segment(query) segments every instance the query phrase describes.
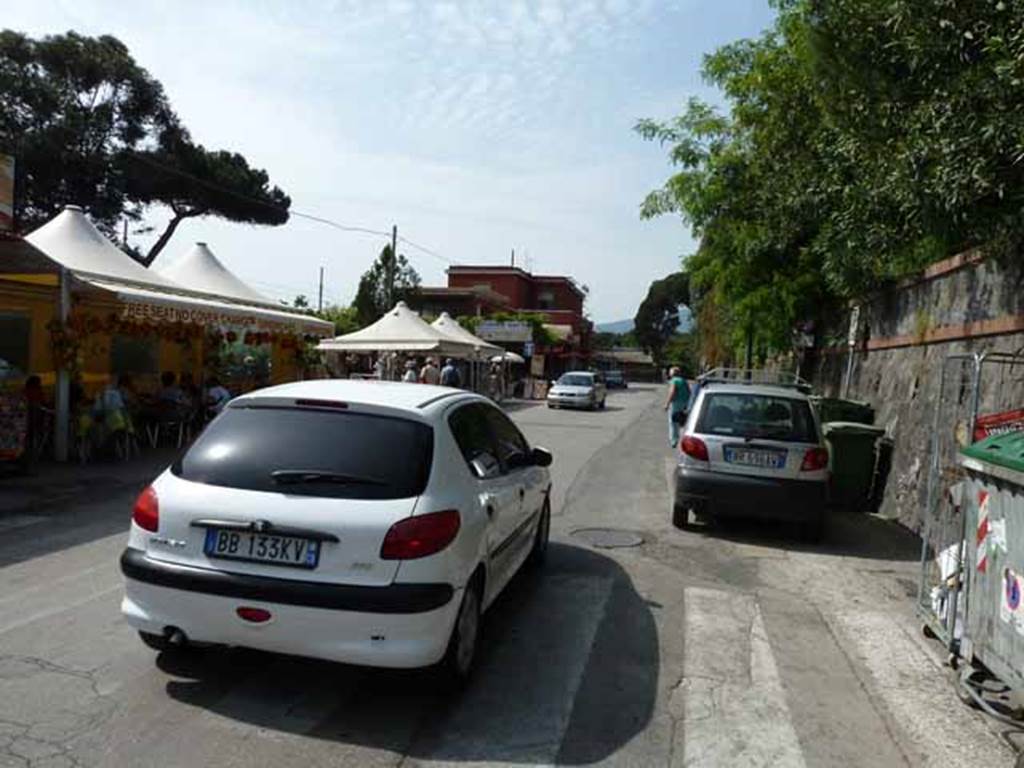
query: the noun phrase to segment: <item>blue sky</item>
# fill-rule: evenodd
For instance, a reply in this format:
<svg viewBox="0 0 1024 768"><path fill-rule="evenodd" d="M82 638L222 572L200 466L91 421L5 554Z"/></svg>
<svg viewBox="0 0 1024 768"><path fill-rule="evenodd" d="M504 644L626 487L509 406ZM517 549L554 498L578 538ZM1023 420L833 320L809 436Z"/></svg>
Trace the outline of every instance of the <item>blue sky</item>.
<svg viewBox="0 0 1024 768"><path fill-rule="evenodd" d="M5 5L2 25L35 35L73 30L88 34L114 33L164 86L173 105L199 143L239 151L290 194L295 210L384 231L396 222L400 234L458 263L508 263L513 247L519 264L542 274L570 274L591 288L587 309L597 322L631 318L650 281L671 272L694 244L679 219L639 220L638 205L647 191L663 182L670 172L663 149L640 141L631 129L638 117L670 117L693 95L718 101L698 74L702 55L725 42L758 34L772 19L767 0L500 0L453 2L386 0L143 2L127 5L117 0L36 0ZM255 228L209 219L184 222L160 260L171 261L196 241L204 241L240 276L275 299L315 293L319 267L327 270L326 301L347 303L384 241L379 237L345 233L297 217L281 228ZM426 284L444 284L445 261L405 246Z"/></svg>

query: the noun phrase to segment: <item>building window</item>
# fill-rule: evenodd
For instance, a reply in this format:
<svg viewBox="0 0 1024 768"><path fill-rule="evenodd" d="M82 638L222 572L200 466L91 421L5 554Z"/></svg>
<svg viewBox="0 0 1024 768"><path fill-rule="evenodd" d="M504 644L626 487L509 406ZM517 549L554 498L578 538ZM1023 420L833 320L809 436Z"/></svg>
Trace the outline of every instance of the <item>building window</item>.
<svg viewBox="0 0 1024 768"><path fill-rule="evenodd" d="M111 371L115 374L154 374L158 372L159 360L159 343L156 339L137 338L125 336L113 336L111 344Z"/></svg>
<svg viewBox="0 0 1024 768"><path fill-rule="evenodd" d="M553 291L547 290L546 291L542 291L537 294L537 308L543 310L555 309L555 303Z"/></svg>
<svg viewBox="0 0 1024 768"><path fill-rule="evenodd" d="M24 313L0 312L0 381L6 378L20 378L28 373L30 362L31 319L29 315Z"/></svg>

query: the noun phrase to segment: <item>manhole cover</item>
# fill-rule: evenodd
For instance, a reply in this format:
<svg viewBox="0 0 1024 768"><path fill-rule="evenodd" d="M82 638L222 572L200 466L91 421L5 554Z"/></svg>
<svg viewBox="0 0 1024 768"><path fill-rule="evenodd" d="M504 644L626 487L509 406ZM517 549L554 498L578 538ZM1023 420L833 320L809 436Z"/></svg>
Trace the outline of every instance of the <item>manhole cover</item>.
<svg viewBox="0 0 1024 768"><path fill-rule="evenodd" d="M572 535L582 539L589 544L598 548L621 548L638 546L643 543L643 539L639 534L629 531L606 528L590 528L573 531Z"/></svg>

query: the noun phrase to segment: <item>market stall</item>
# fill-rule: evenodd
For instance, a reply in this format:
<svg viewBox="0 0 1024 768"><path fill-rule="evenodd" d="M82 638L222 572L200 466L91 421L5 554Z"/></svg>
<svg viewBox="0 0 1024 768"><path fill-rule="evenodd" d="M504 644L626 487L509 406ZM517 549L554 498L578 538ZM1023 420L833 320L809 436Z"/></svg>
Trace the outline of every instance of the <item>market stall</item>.
<svg viewBox="0 0 1024 768"><path fill-rule="evenodd" d="M471 345L475 354L468 360L470 375L468 379L470 388L476 390L482 389L482 383L485 379L484 374L487 358L495 354L506 354L502 348L480 338L464 328L446 312L442 313L431 325L436 329L463 343Z"/></svg>
<svg viewBox="0 0 1024 768"><path fill-rule="evenodd" d="M37 292L34 314L28 328L30 352L24 364L25 373L38 373L52 396L56 413L55 452L59 459L67 455L67 441L74 393L76 401L92 398L119 375L130 374L142 393L156 391L164 371L198 389L209 372L220 375L226 353L242 355L245 361L260 355L270 361L262 371L243 369L235 387L239 390L300 377L314 343L334 329L331 323L276 306L236 279L218 262L189 258L181 269L187 276L194 268L202 270L185 284L141 265L103 236L77 207L69 207L23 240L39 256L42 274L27 282L22 276L25 265L0 262L0 285ZM10 299L13 289L0 293L0 312L18 303Z"/></svg>
<svg viewBox="0 0 1024 768"><path fill-rule="evenodd" d="M321 341L317 349L329 353L345 353L382 354L381 360L385 363L384 377L393 378L398 355L431 354L440 357L471 359L476 353L475 345L456 338L447 332L431 326L401 300L396 306L373 324L352 333Z"/></svg>

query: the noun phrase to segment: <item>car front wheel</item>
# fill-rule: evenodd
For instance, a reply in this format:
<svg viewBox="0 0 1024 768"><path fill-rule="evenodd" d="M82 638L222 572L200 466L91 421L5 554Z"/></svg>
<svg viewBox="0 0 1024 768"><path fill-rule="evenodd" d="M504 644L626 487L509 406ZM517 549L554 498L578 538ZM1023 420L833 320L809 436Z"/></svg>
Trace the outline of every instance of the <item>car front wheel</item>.
<svg viewBox="0 0 1024 768"><path fill-rule="evenodd" d="M550 503L546 500L537 526L534 540L528 561L529 565L536 568L542 565L546 558L548 548L550 533Z"/></svg>

